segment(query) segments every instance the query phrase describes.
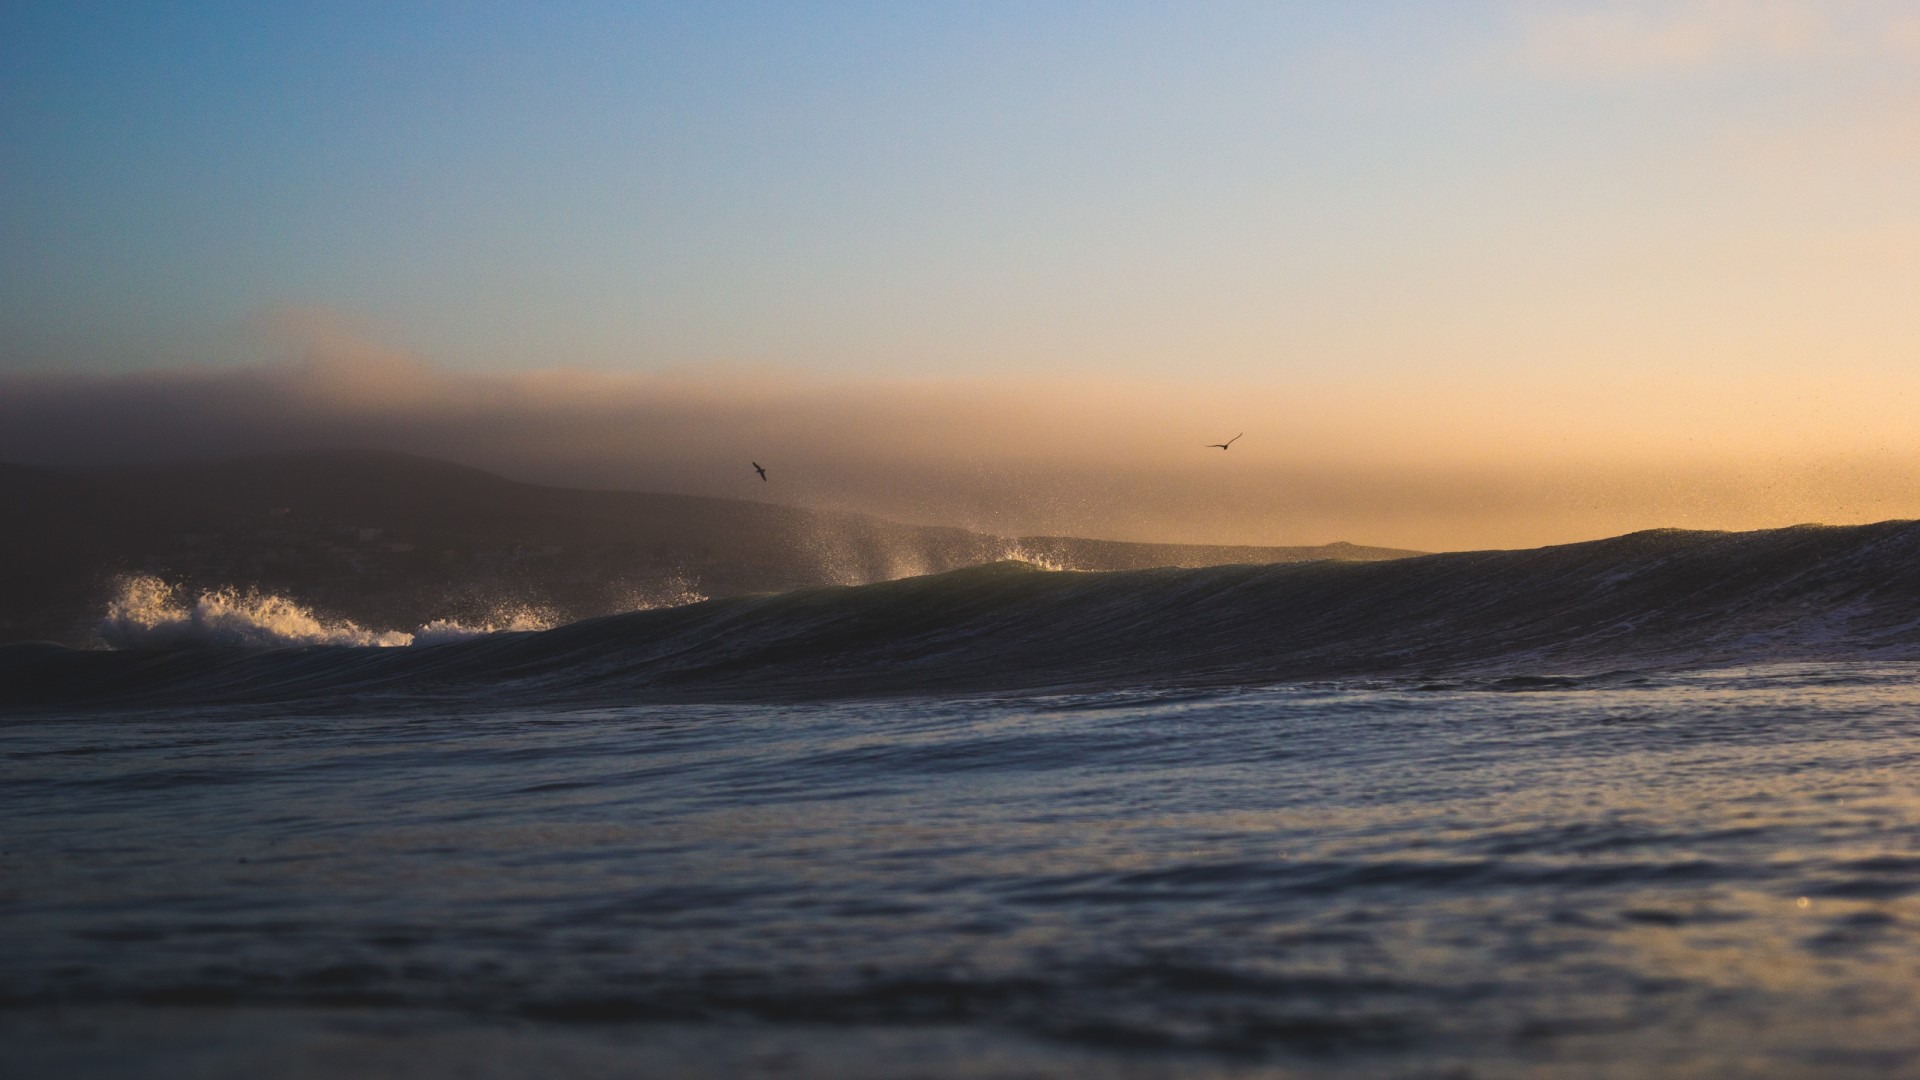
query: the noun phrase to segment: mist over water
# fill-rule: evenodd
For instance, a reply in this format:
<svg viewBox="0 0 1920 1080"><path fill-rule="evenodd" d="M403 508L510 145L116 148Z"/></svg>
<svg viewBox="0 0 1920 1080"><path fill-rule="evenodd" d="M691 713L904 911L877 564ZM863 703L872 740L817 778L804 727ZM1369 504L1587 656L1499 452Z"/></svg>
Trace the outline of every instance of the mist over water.
<svg viewBox="0 0 1920 1080"><path fill-rule="evenodd" d="M1538 374L1466 381L1421 374L1228 380L1200 373L1187 382L1053 376L928 379L785 376L765 373L624 375L557 368L486 374L430 366L407 354L330 342L288 366L158 370L129 376L0 375L0 461L91 465L313 448L378 447L452 459L535 482L759 499L1009 535L1072 535L1165 542L1307 545L1339 540L1426 550L1533 546L1658 527L1743 529L1920 516L1920 450L1894 404L1920 387L1901 380L1836 384L1793 373L1741 377ZM1228 453L1205 448L1239 430L1248 432ZM771 466L764 483L747 466L753 459Z"/></svg>

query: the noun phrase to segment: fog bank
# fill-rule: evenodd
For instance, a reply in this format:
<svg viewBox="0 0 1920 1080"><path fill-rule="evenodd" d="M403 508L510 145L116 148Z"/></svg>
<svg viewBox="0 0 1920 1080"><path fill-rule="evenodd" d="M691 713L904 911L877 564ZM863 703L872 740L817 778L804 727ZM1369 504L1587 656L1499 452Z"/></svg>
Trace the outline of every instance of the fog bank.
<svg viewBox="0 0 1920 1080"><path fill-rule="evenodd" d="M1809 378L1580 381L1563 377L1456 386L1439 377L1191 385L1069 376L958 379L788 378L754 373L625 375L557 368L494 374L444 369L370 346L335 343L288 365L149 371L126 375L20 374L0 376L0 460L53 465L105 464L302 449L366 447L438 456L533 481L769 500L1010 534L1069 534L1167 542L1313 544L1337 540L1428 549L1529 546L1666 526L1733 529L1920 516L1920 457L1897 412L1905 383L1852 387L1850 399ZM1246 432L1227 453L1204 445ZM768 483L754 476L749 461L768 466Z"/></svg>

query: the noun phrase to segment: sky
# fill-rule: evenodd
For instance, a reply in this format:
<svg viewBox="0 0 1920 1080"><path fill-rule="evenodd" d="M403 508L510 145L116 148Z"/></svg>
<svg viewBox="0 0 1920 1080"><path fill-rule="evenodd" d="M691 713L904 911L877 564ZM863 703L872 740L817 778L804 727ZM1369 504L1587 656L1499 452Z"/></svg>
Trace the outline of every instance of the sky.
<svg viewBox="0 0 1920 1080"><path fill-rule="evenodd" d="M1434 549L1529 546L1654 527L1739 528L1920 516L1920 6L1887 0L1672 0L1668 2L736 4L62 4L14 0L0 8L0 459L65 465L353 443L437 454L536 480L775 499L1013 532L1279 544L1349 541ZM773 464L783 486L761 485L742 460Z"/></svg>

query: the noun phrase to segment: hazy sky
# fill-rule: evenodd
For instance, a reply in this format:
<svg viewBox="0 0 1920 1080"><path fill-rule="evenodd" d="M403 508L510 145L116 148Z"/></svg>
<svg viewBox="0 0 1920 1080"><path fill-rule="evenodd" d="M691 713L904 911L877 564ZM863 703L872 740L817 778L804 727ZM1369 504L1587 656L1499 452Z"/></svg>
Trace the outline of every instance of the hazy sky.
<svg viewBox="0 0 1920 1080"><path fill-rule="evenodd" d="M123 423L129 403L200 388L207 447L266 446L264 413L304 409L313 442L353 438L442 452L533 475L761 496L644 432L584 437L570 416L653 417L657 430L722 431L699 451L810 462L805 498L898 513L1173 538L1459 545L1543 543L1660 524L1730 527L1920 514L1920 4L1868 0L1675 0L1657 3L853 4L0 4L0 409L15 420L0 455L65 460L95 427L94 456L164 454L181 439ZM911 458L895 472L845 443L872 439ZM1246 429L1229 456L1197 447Z"/></svg>

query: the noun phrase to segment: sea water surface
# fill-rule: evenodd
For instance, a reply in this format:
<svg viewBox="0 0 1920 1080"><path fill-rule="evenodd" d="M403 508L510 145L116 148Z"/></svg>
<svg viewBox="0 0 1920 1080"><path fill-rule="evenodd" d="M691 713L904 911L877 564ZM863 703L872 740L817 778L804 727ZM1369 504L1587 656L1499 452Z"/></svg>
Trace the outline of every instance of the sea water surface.
<svg viewBox="0 0 1920 1080"><path fill-rule="evenodd" d="M1903 1076L1920 1069L1920 670L1908 663L1792 663L1578 679L1343 680L1254 689L1151 690L798 703L533 706L476 699L359 709L349 700L18 712L0 718L0 1070L10 1076L507 1075L670 1076Z"/></svg>

